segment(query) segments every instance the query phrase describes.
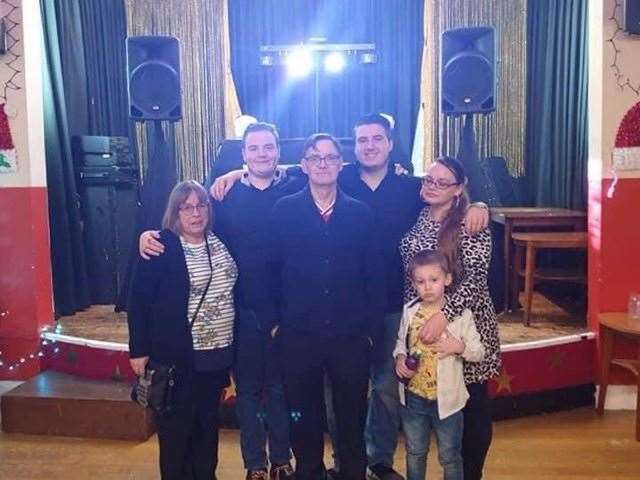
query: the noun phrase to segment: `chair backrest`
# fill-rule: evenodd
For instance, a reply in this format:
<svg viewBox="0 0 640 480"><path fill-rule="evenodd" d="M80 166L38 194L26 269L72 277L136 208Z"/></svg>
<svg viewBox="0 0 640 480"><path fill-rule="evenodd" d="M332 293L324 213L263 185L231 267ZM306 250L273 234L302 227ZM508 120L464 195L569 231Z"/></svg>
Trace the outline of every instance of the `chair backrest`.
<svg viewBox="0 0 640 480"><path fill-rule="evenodd" d="M230 140L224 140L218 147L215 160L211 166L211 177L215 178L228 172L233 170L242 168L243 164L241 151L242 145L240 139L234 139ZM304 138L280 139L280 163L286 165L299 163L302 155L302 148L306 139ZM355 162L355 158L352 138L338 138L343 148L343 155L345 162Z"/></svg>

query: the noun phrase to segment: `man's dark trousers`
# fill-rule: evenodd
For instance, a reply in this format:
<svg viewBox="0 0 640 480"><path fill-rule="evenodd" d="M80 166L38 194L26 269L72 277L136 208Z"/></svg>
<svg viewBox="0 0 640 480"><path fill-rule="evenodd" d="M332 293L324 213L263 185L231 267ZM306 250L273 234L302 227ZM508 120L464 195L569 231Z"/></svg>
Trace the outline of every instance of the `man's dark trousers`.
<svg viewBox="0 0 640 480"><path fill-rule="evenodd" d="M291 413L290 429L292 446L296 460L296 480L324 480L326 474L323 459L325 413L323 380L324 372L328 375L333 393L335 414L340 430L338 451L340 455L341 475L345 480L361 480L365 479L366 459L364 433L366 419L368 382L370 363L370 342L367 336L359 334L329 337L285 328L278 334L278 342L283 368L285 391Z"/></svg>

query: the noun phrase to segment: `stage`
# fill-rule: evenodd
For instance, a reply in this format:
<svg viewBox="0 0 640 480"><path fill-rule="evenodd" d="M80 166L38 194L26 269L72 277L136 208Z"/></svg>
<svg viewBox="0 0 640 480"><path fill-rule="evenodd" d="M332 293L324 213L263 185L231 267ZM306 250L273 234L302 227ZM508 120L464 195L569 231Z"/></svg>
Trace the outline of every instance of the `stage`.
<svg viewBox="0 0 640 480"><path fill-rule="evenodd" d="M536 292L534 299L531 327L524 326L521 311L498 315L499 330L503 355L503 369L500 376L490 382L490 391L497 402L496 412L498 416L506 417L592 404L595 351L595 334L587 329L585 317L567 312L541 294ZM128 362L128 331L125 313L115 313L112 305L96 305L72 316L59 318L56 328L43 333L45 368L90 379L129 381L133 378ZM225 394L226 404L234 403L235 391L233 384Z"/></svg>

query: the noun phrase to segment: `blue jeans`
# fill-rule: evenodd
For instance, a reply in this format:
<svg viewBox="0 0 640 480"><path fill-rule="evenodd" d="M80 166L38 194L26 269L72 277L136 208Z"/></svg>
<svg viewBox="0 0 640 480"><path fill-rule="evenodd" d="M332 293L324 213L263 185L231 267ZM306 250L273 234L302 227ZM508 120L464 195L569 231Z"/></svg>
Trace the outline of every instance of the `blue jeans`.
<svg viewBox="0 0 640 480"><path fill-rule="evenodd" d="M438 460L444 471L444 480L463 480L462 446L463 424L463 413L459 411L442 420L439 418L437 400L428 400L407 391L406 406L401 407L402 424L406 442L406 456L407 480L426 480L426 465L432 428L435 432L438 446Z"/></svg>
<svg viewBox="0 0 640 480"><path fill-rule="evenodd" d="M365 435L368 462L369 466L380 464L392 467L394 454L396 449L400 424L398 382L395 372L395 365L393 357L393 352L396 343L401 316L400 312L385 315L382 334L378 342L373 347L371 375L371 386Z"/></svg>
<svg viewBox="0 0 640 480"><path fill-rule="evenodd" d="M236 331L236 360L234 368L237 394L236 401L236 413L239 421L241 449L245 468L249 470L263 469L267 467L266 445L268 436L270 464L288 464L290 457L289 428L289 412L285 398L277 352L270 334L259 329L251 320L256 317L252 311L242 310L239 314Z"/></svg>

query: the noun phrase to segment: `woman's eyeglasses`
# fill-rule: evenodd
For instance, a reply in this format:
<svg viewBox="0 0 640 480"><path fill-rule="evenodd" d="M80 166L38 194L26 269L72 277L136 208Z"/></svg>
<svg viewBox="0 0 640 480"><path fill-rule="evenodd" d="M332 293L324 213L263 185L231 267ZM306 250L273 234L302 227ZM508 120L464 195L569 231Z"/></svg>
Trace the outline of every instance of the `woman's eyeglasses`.
<svg viewBox="0 0 640 480"><path fill-rule="evenodd" d="M312 155L304 158L309 164L315 166L319 165L323 160L327 166L335 166L341 163L341 155L329 154L325 156L316 155Z"/></svg>
<svg viewBox="0 0 640 480"><path fill-rule="evenodd" d="M453 186L461 185L459 182L450 183L442 179L436 179L430 176L425 176L422 181L424 186L431 186L439 190L445 190Z"/></svg>
<svg viewBox="0 0 640 480"><path fill-rule="evenodd" d="M208 208L208 204L204 204L203 203L196 205L192 205L188 204L182 205L179 208L180 213L184 214L185 215L193 215L196 211L200 214L201 214L206 212Z"/></svg>

